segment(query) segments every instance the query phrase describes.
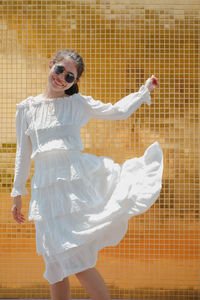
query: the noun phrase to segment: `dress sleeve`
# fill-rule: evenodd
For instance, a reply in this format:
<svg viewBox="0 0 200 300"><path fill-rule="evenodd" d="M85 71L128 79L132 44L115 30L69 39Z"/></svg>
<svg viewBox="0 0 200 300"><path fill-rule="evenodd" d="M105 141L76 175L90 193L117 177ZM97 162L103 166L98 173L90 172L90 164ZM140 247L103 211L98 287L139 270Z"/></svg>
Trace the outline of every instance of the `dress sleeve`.
<svg viewBox="0 0 200 300"><path fill-rule="evenodd" d="M143 85L144 86L141 86L138 92L132 93L125 97L120 100L113 105L112 103L104 103L99 100L95 100L90 96L85 96L86 103L87 107L88 115L89 118L98 118L108 120L116 120L125 119L129 117L132 113L138 109L143 102L146 102L149 106L151 103L151 97L148 88Z"/></svg>
<svg viewBox="0 0 200 300"><path fill-rule="evenodd" d="M22 104L17 104L17 108L15 121L16 125L17 145L16 155L15 162L15 168L14 185L11 193L11 197L14 197L18 195L23 195L28 193L28 192L25 186L29 175L31 162L32 145L30 139L30 137L25 134L25 132L28 126L25 116L25 108Z"/></svg>

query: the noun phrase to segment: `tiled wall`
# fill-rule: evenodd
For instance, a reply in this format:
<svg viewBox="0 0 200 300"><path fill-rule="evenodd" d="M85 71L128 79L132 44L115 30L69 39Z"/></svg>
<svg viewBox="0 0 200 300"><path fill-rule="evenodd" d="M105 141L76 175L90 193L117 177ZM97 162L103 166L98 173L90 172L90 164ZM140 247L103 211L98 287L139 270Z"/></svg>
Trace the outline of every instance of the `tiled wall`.
<svg viewBox="0 0 200 300"><path fill-rule="evenodd" d="M142 299L199 299L200 295L199 238L199 132L200 104L199 100L200 40L200 2L195 0L187 1L112 0L108 1L82 0L78 1L30 0L2 0L0 4L0 55L1 61L0 84L0 247L0 298L49 298L49 284L43 277L44 269L43 259L36 254L34 224L27 221L20 225L13 220L11 213L12 199L10 195L14 173L14 163L16 147L15 122L16 104L31 95L36 95L44 91L48 70L48 62L59 49L66 48L75 49L84 57L86 70L80 82L80 90L82 94L92 95L96 99L114 103L129 93L138 91L139 87L153 74L159 79L160 85L152 94L152 106L143 105L129 119L116 121L91 120L82 130L82 137L86 152L109 156L121 163L127 158L142 156L146 148L157 139L164 152L164 164L163 187L160 197L148 212L131 219L126 236L118 246L106 248L100 252L97 267L102 274L113 298ZM73 298L88 296L73 275L70 279ZM23 200L23 211L27 219L30 193ZM34 166L33 164L27 186L30 191L30 181Z"/></svg>

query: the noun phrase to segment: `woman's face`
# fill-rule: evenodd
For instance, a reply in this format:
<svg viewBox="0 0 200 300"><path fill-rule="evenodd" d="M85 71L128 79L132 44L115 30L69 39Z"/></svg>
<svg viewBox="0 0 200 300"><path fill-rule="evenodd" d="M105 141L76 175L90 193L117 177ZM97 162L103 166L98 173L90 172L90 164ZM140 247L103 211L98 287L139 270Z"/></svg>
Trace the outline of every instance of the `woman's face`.
<svg viewBox="0 0 200 300"><path fill-rule="evenodd" d="M70 88L73 84L77 82L76 77L77 79L77 71L76 66L73 60L69 57L68 57L50 66L51 69L49 73L48 82L49 88L55 92L57 92L61 93ZM69 83L65 79L66 75L70 72L74 77L74 81ZM58 73L56 69L57 65L58 66L64 67L59 69L63 70L61 69L65 70L61 73Z"/></svg>

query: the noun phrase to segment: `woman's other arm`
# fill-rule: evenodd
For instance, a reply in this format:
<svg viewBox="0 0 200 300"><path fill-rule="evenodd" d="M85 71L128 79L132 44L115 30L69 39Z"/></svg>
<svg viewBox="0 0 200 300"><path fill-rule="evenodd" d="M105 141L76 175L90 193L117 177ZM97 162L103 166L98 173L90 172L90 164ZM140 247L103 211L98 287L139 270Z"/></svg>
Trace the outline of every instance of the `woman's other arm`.
<svg viewBox="0 0 200 300"><path fill-rule="evenodd" d="M15 220L19 223L23 222L24 217L21 213L21 196L28 193L25 186L29 175L31 162L32 145L31 144L30 137L25 134L25 132L28 126L26 121L25 112L25 105L17 104L18 108L16 112L16 116L15 121L16 125L17 147L15 161L15 172L13 188L11 192L11 197L15 197L14 198L12 209L13 216Z"/></svg>

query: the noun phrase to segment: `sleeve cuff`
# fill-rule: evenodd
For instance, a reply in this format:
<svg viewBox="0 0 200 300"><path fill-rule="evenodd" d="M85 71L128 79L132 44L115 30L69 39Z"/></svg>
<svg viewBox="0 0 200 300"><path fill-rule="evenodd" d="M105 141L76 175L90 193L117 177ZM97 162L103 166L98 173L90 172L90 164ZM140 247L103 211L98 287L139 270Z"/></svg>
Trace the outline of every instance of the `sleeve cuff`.
<svg viewBox="0 0 200 300"><path fill-rule="evenodd" d="M139 93L140 91L143 95L143 100L146 104L150 106L151 104L151 97L149 89L144 85L142 85L139 90Z"/></svg>
<svg viewBox="0 0 200 300"><path fill-rule="evenodd" d="M28 190L25 188L21 189L13 188L11 194L10 195L11 197L15 197L19 195L24 196L26 194L28 194Z"/></svg>

